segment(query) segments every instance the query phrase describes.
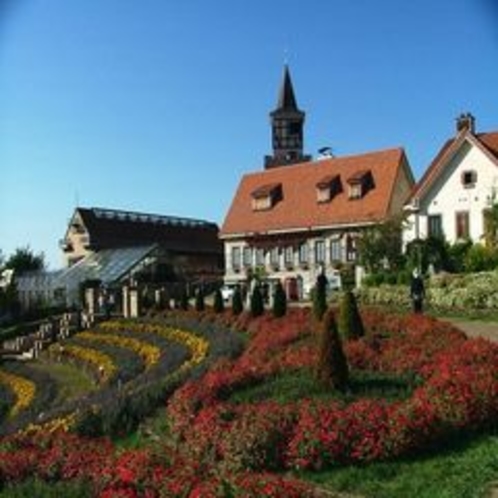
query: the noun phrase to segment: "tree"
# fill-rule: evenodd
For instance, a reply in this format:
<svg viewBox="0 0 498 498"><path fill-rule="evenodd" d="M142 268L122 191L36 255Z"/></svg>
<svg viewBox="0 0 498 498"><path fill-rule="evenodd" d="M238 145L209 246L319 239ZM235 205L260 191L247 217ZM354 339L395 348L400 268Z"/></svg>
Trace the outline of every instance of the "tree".
<svg viewBox="0 0 498 498"><path fill-rule="evenodd" d="M13 269L16 275L20 275L27 272L34 271L40 271L45 269L45 263L44 254L42 253L35 255L30 248L27 246L22 248L17 248L14 254L9 257L5 263L4 267L6 268Z"/></svg>
<svg viewBox="0 0 498 498"><path fill-rule="evenodd" d="M340 304L338 322L338 328L340 335L344 340L357 339L365 335L363 324L358 308L355 296L351 290L348 290L343 293Z"/></svg>
<svg viewBox="0 0 498 498"><path fill-rule="evenodd" d="M336 389L342 392L346 391L349 380L349 369L345 355L342 347L342 343L338 332L333 311L329 309L325 314L321 323L321 327L319 341L319 349L318 362L316 368L316 377L318 382L326 389Z"/></svg>
<svg viewBox="0 0 498 498"><path fill-rule="evenodd" d="M222 294L220 290L221 289L216 289L214 296L213 309L215 313L220 314L218 313L223 313L224 309L225 308Z"/></svg>
<svg viewBox="0 0 498 498"><path fill-rule="evenodd" d="M492 207L484 211L484 217L485 225L484 234L486 246L489 247L496 248L498 245L498 203L495 198Z"/></svg>
<svg viewBox="0 0 498 498"><path fill-rule="evenodd" d="M272 310L274 318L277 318L285 316L287 309L287 300L285 292L282 285L280 281L278 281L275 288L274 293L273 306Z"/></svg>
<svg viewBox="0 0 498 498"><path fill-rule="evenodd" d="M322 272L317 278L315 286L313 290L313 315L317 320L321 320L323 316L327 309L327 281L326 277Z"/></svg>
<svg viewBox="0 0 498 498"><path fill-rule="evenodd" d="M407 244L406 249L407 264L410 270L415 268L420 269L423 274L427 272L429 265L433 267L435 271L443 270L450 271L454 262L452 264L452 257L450 253L449 245L443 237L429 237L426 239L416 239Z"/></svg>
<svg viewBox="0 0 498 498"><path fill-rule="evenodd" d="M264 312L264 306L263 299L259 285L255 285L251 295L250 303L250 307L251 315L255 317L261 316Z"/></svg>
<svg viewBox="0 0 498 498"><path fill-rule="evenodd" d="M480 244L473 244L466 253L463 266L466 272L474 272L489 271L498 267L498 248L494 246L484 246Z"/></svg>
<svg viewBox="0 0 498 498"><path fill-rule="evenodd" d="M238 284L235 288L232 298L232 311L233 315L238 315L242 313L243 309L243 303L241 290Z"/></svg>
<svg viewBox="0 0 498 498"><path fill-rule="evenodd" d="M400 216L395 216L387 220L363 231L361 236L357 240L357 245L359 256L359 260L368 272L373 273L381 271L385 267L396 271L403 264L402 247L402 233L404 217Z"/></svg>

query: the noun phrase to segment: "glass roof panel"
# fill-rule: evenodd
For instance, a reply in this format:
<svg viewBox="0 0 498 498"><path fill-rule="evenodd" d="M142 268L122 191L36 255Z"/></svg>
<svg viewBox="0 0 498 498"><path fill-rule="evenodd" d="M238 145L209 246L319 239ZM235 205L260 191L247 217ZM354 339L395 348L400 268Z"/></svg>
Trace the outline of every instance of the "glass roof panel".
<svg viewBox="0 0 498 498"><path fill-rule="evenodd" d="M62 272L58 279L58 287L64 287L68 290L78 288L80 283L86 280L91 279L101 280L104 285L111 285L124 277L138 264L151 253L155 246L151 246L110 249L104 250L91 254L71 267Z"/></svg>

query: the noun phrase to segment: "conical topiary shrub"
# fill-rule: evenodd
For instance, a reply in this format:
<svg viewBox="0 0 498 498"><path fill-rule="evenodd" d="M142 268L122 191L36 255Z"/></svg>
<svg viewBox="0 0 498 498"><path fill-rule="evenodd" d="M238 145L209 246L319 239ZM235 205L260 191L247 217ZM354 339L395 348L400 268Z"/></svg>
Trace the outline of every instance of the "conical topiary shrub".
<svg viewBox="0 0 498 498"><path fill-rule="evenodd" d="M241 314L243 310L243 306L242 295L241 290L239 286L236 286L232 297L232 311L233 315L239 315Z"/></svg>
<svg viewBox="0 0 498 498"><path fill-rule="evenodd" d="M205 303L203 290L199 288L196 293L195 300L195 307L196 311L201 312L205 310Z"/></svg>
<svg viewBox="0 0 498 498"><path fill-rule="evenodd" d="M253 290L251 295L250 304L250 309L252 317L256 317L261 316L264 312L264 306L263 299L259 285L256 285Z"/></svg>
<svg viewBox="0 0 498 498"><path fill-rule="evenodd" d="M348 384L349 374L349 370L345 354L342 347L342 343L338 332L333 311L329 309L325 314L322 320L319 341L319 349L318 362L316 366L316 377L318 382L326 389L336 389L342 392L346 391Z"/></svg>
<svg viewBox="0 0 498 498"><path fill-rule="evenodd" d="M189 301L188 294L186 289L184 289L181 294L180 299L180 309L184 310L188 310L189 306Z"/></svg>
<svg viewBox="0 0 498 498"><path fill-rule="evenodd" d="M213 307L214 312L218 314L223 312L225 308L222 295L220 289L216 289L214 296Z"/></svg>
<svg viewBox="0 0 498 498"><path fill-rule="evenodd" d="M285 292L282 285L280 281L278 281L275 288L274 292L273 309L272 307L273 316L277 318L285 316L287 309L287 300Z"/></svg>
<svg viewBox="0 0 498 498"><path fill-rule="evenodd" d="M327 309L327 294L326 296L327 288L327 280L324 274L322 272L317 278L316 283L313 290L313 298L312 302L313 308L313 314L316 320L321 320L323 316Z"/></svg>
<svg viewBox="0 0 498 498"><path fill-rule="evenodd" d="M357 339L365 335L363 323L359 311L354 293L350 290L346 290L343 294L340 303L338 321L338 328L341 337L345 340Z"/></svg>

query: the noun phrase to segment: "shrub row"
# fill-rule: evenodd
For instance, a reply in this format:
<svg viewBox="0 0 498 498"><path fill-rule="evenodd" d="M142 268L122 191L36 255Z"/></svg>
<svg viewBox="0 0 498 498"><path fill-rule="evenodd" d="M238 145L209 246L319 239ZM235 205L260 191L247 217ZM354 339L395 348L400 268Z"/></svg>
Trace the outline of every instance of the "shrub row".
<svg viewBox="0 0 498 498"><path fill-rule="evenodd" d="M441 274L433 276L427 281L426 290L426 304L436 311L449 312L458 311L468 313L474 310L498 311L498 294L496 290L498 286L498 271L459 275ZM355 292L363 305L376 305L393 306L399 309L409 310L411 306L409 289L407 285L393 285L383 284L376 287L363 287Z"/></svg>

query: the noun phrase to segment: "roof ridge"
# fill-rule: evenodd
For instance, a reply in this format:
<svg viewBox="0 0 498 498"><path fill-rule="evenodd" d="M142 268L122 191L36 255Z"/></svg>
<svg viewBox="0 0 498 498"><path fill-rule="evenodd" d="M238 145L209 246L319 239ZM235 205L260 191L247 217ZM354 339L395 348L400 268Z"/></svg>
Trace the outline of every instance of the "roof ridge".
<svg viewBox="0 0 498 498"><path fill-rule="evenodd" d="M90 208L86 208L78 207L77 209L86 212L91 212L95 217L100 219L105 218L109 219L147 223L148 222L158 222L158 221L201 226L213 225L214 223L207 220L200 219L183 216L158 214L154 213L121 209L97 207L94 206Z"/></svg>
<svg viewBox="0 0 498 498"><path fill-rule="evenodd" d="M381 149L373 151L342 156L336 156L328 158L312 159L313 160L286 165L283 167L279 167L263 170L248 172L243 174L242 178L249 178L259 176L263 174L266 175L280 175L284 170L287 171L295 170L302 168L314 167L336 163L339 164L341 161L346 160L350 161L356 159L377 155L398 152L401 158L405 152L404 147L400 146L385 149Z"/></svg>

